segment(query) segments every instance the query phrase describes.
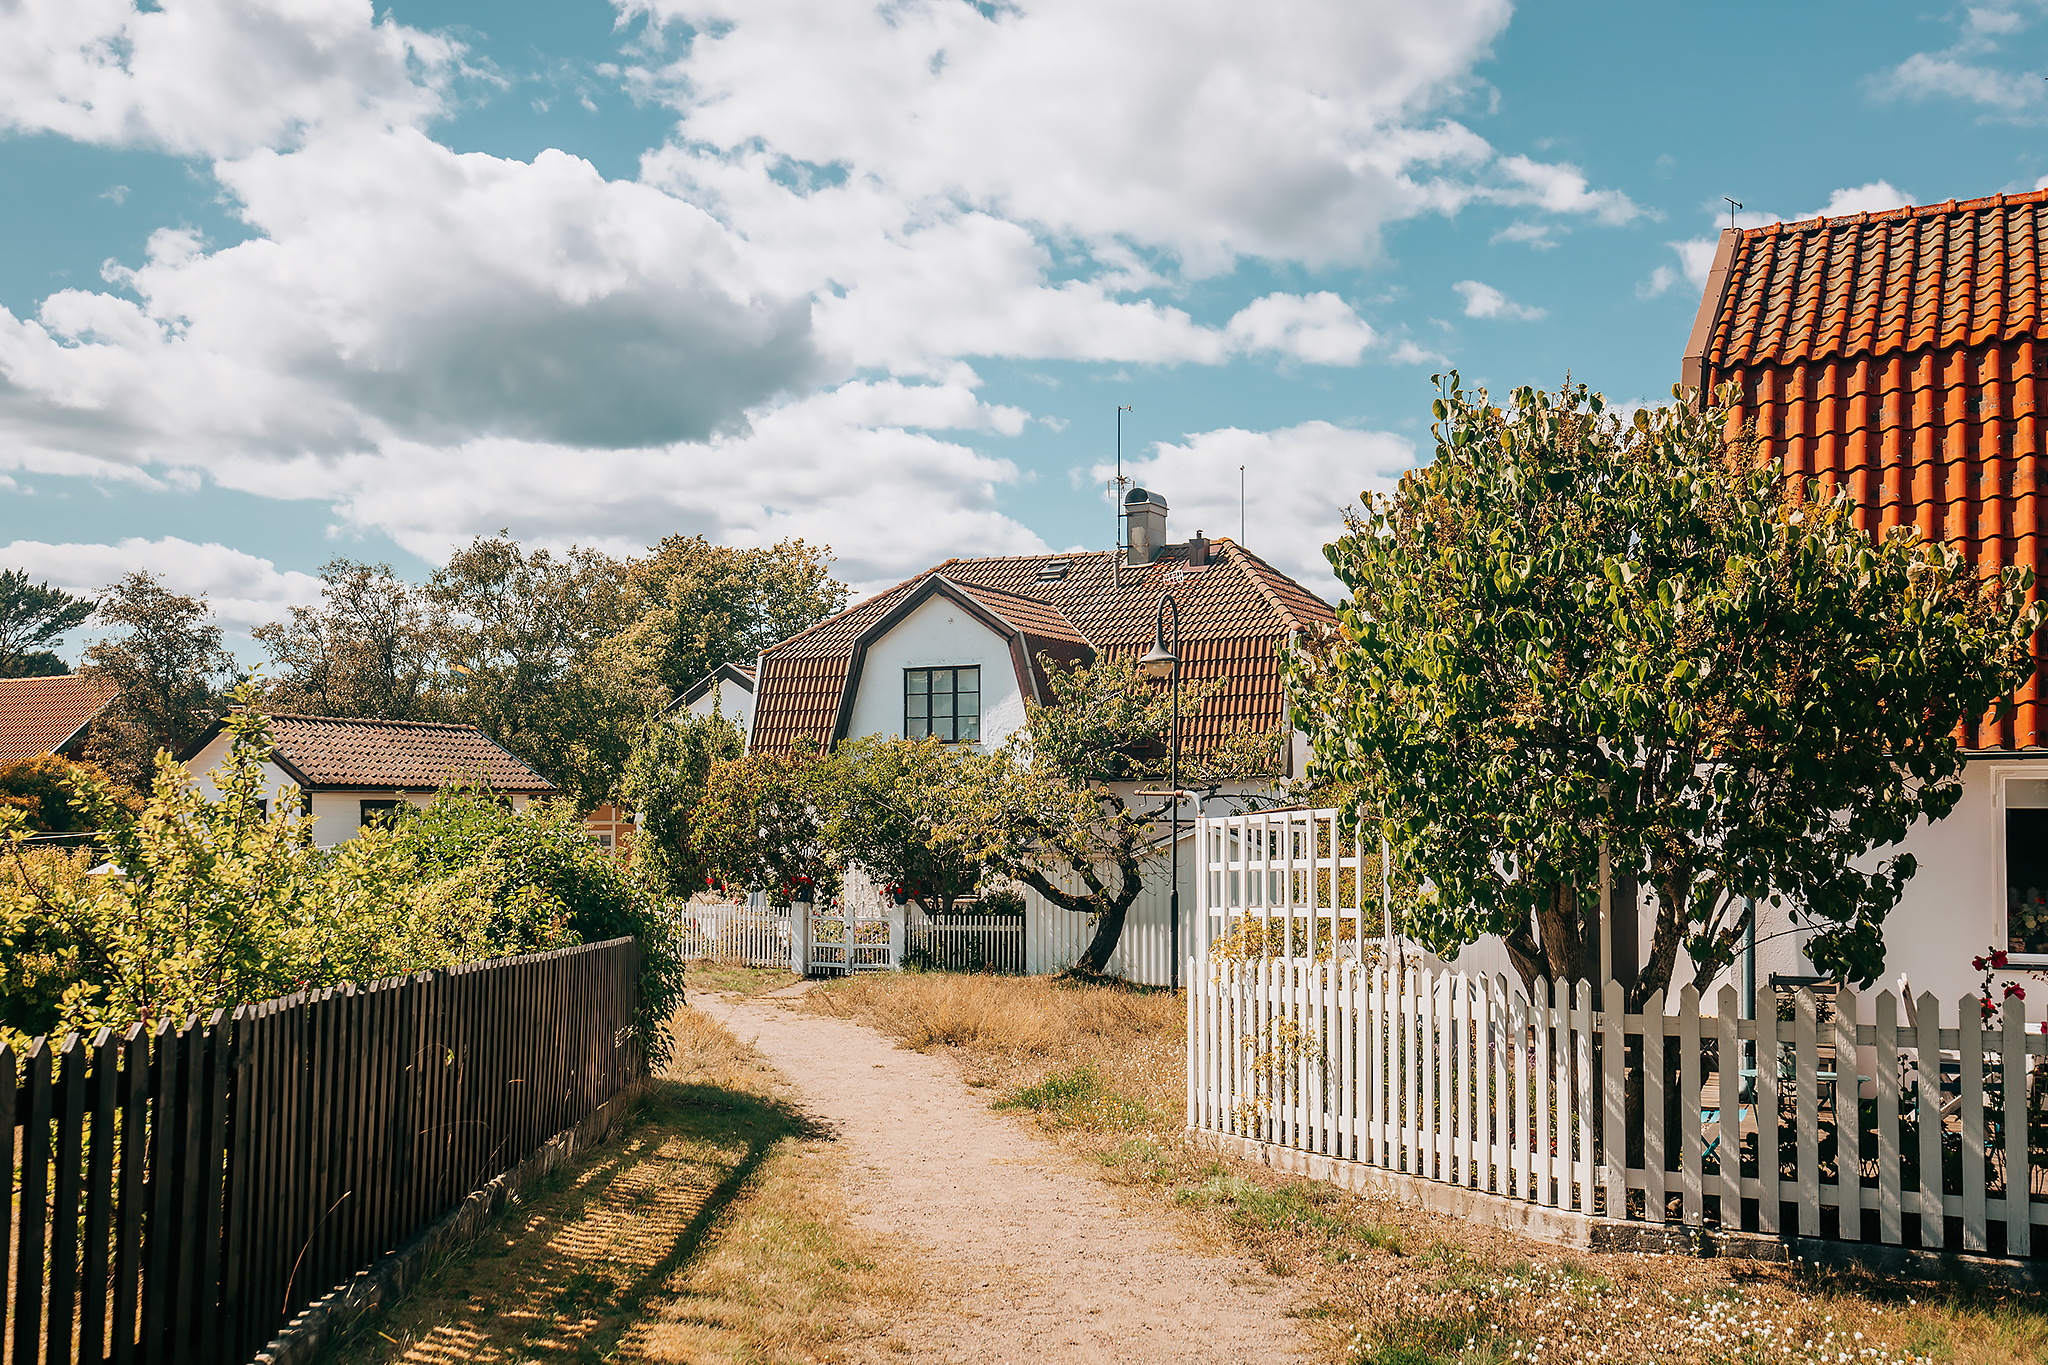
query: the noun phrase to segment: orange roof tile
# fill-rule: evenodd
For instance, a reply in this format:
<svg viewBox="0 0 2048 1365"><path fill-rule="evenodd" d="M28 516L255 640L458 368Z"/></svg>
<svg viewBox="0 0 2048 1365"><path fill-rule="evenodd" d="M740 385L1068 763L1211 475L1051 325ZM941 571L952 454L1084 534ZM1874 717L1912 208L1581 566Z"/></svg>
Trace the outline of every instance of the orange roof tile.
<svg viewBox="0 0 2048 1365"><path fill-rule="evenodd" d="M857 641L936 573L1026 635L1035 658L1041 644L1083 646L1105 654L1131 656L1150 648L1161 591L1172 586L1181 614L1184 679L1191 683L1227 676L1230 682L1190 724L1183 741L1186 752L1198 753L1246 724L1265 731L1285 719L1277 650L1290 633L1336 620L1329 605L1228 538L1215 538L1206 565L1189 566L1184 545L1167 546L1154 564L1124 568L1117 583L1108 552L950 560L853 606L764 652L751 745L758 751L785 752L800 738L831 740ZM1049 572L1062 563L1066 572L1054 579Z"/></svg>
<svg viewBox="0 0 2048 1365"><path fill-rule="evenodd" d="M311 789L361 789L431 791L452 783L480 781L495 791L538 794L554 792L553 784L471 725L279 714L269 717L275 760ZM186 751L187 762L221 730L218 722Z"/></svg>
<svg viewBox="0 0 2048 1365"><path fill-rule="evenodd" d="M0 762L12 762L52 754L72 738L116 695L112 686L91 684L74 674L47 677L0 679Z"/></svg>
<svg viewBox="0 0 2048 1365"><path fill-rule="evenodd" d="M1738 423L1755 422L1758 435L1781 459L1789 477L1819 480L1825 494L1844 488L1857 500L1862 528L1875 535L1905 523L1961 549L1987 574L2016 563L2041 571L2040 547L2048 504L2038 493L2047 430L2040 414L2048 377L2039 247L2048 216L2048 191L1724 232L1685 358L1685 380L1710 395L1725 381L1739 385ZM2033 748L2048 743L2039 701L2048 693L2038 660L2036 676L2017 693L2015 713L1964 728L1964 745L1979 749Z"/></svg>

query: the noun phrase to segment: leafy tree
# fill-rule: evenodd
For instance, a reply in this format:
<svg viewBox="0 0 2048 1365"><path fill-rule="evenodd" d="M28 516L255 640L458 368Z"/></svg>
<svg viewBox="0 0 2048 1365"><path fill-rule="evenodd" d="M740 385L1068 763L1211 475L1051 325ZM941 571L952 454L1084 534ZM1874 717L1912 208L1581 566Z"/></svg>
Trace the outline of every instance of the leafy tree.
<svg viewBox="0 0 2048 1365"><path fill-rule="evenodd" d="M1816 929L1806 951L1823 970L1867 985L1883 967L1882 923L1916 868L1907 853L1867 865L1864 856L1954 809L1963 762L1955 736L2029 674L2029 641L2047 609L2023 604L2031 576L2015 569L1983 581L1960 554L1902 527L1875 541L1855 527L1850 500L1788 481L1749 436L1730 442L1724 409L1696 410L1683 400L1618 421L1583 384L1553 394L1518 388L1505 408L1463 390L1450 373L1434 406L1437 457L1386 499L1370 495L1326 554L1353 594L1333 635L1295 650L1287 666L1297 723L1312 735L1319 771L1356 784L1366 805L1379 810L1403 870L1421 883L1407 928L1441 954L1498 934L1527 982L1597 974L1598 863L1604 847L1626 904L1638 878L1655 899L1658 918L1628 999L1632 1009L1669 984L1681 946L1702 985L1732 961L1757 899Z"/></svg>
<svg viewBox="0 0 2048 1365"><path fill-rule="evenodd" d="M553 780L585 811L611 797L641 709L634 699L609 686L596 656L599 647L628 621L623 565L597 551L575 548L559 557L544 549L529 552L502 534L496 538L478 538L434 575L426 593L429 603L446 613L443 640L454 711Z"/></svg>
<svg viewBox="0 0 2048 1365"><path fill-rule="evenodd" d="M48 582L31 584L25 571L17 569L0 572L0 677L50 676L69 672L59 657L46 646L62 645L61 635L83 624L93 612L92 602L51 586Z"/></svg>
<svg viewBox="0 0 2048 1365"><path fill-rule="evenodd" d="M1168 855L1157 799L1136 795L1147 784L1162 783L1169 770L1165 745L1172 714L1169 690L1141 675L1130 660L1108 657L1069 669L1045 658L1054 700L1049 706L1027 701L1027 723L1002 749L966 760L941 827L943 838L990 871L1025 883L1054 905L1092 917L1096 931L1073 969L1087 974L1105 971L1149 865ZM1271 783L1281 771L1280 735L1242 731L1198 757L1182 756L1182 787L1210 798L1232 783ZM1185 726L1229 680L1219 679L1205 685L1182 685L1181 708ZM1053 879L1058 872L1070 872L1085 889L1073 892Z"/></svg>
<svg viewBox="0 0 2048 1365"><path fill-rule="evenodd" d="M692 836L697 811L715 764L737 760L744 754L744 739L736 724L721 716L704 717L686 713L673 718L649 717L630 755L621 779L621 795L635 813L631 864L643 884L659 895L685 898L704 889L710 869Z"/></svg>
<svg viewBox="0 0 2048 1365"><path fill-rule="evenodd" d="M848 741L837 750L838 771L829 791L825 837L828 845L885 884L900 887L929 912L950 912L959 898L975 894L987 869L960 841L948 821L952 794L961 786L967 754L934 738L889 738L877 736Z"/></svg>
<svg viewBox="0 0 2048 1365"><path fill-rule="evenodd" d="M765 889L784 905L806 894L828 898L837 893L839 857L828 836L827 819L839 765L832 756L807 747L788 754L756 754L713 764L697 807L693 846L714 886Z"/></svg>
<svg viewBox="0 0 2048 1365"><path fill-rule="evenodd" d="M660 706L725 662L751 662L761 650L820 621L845 606L849 589L829 576L831 549L795 539L780 541L770 549L715 546L699 535L664 537L649 556L632 563L626 575L630 622L610 647L613 668L626 686L644 687L646 703Z"/></svg>
<svg viewBox="0 0 2048 1365"><path fill-rule="evenodd" d="M204 598L169 592L155 575L140 569L108 588L94 607L96 621L126 632L86 648L79 677L119 689L116 698L94 719L83 756L138 792L150 790L159 751L179 752L211 724L221 690L231 676L234 661L222 645L222 634Z"/></svg>
<svg viewBox="0 0 2048 1365"><path fill-rule="evenodd" d="M31 833L68 833L89 831L95 828L73 804L73 791L83 773L104 777L93 765L75 763L59 755L52 754L0 765L0 805L21 811Z"/></svg>
<svg viewBox="0 0 2048 1365"><path fill-rule="evenodd" d="M275 673L267 702L274 710L306 714L403 720L446 719L438 632L419 590L394 574L389 564L365 564L338 557L321 567L322 601L318 607L292 607L289 621L265 624L250 632L268 654Z"/></svg>

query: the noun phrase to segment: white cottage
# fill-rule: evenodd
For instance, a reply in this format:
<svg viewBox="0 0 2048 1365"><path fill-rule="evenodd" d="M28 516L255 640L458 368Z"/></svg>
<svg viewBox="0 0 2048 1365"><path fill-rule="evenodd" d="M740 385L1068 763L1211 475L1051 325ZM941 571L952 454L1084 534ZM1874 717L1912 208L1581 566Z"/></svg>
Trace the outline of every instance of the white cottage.
<svg viewBox="0 0 2048 1365"><path fill-rule="evenodd" d="M553 784L471 725L292 715L270 716L273 751L263 769L273 802L290 802L315 819L314 840L322 848L339 844L402 804L426 806L444 786L467 783L496 792L517 811L533 799L556 793ZM224 721L216 721L180 758L206 795L217 795L207 775L226 759L232 741Z"/></svg>
<svg viewBox="0 0 2048 1365"><path fill-rule="evenodd" d="M728 661L680 694L669 705L669 715L681 712L707 717L716 714L734 721L744 737L751 734L754 707L755 671L753 666Z"/></svg>
<svg viewBox="0 0 2048 1365"><path fill-rule="evenodd" d="M1288 715L1280 668L1280 650L1294 634L1335 620L1330 605L1233 541L1200 533L1175 544L1167 540L1168 502L1157 493L1133 488L1127 496L1128 543L1121 551L948 560L763 651L757 667L748 747L754 752L787 752L802 742L828 746L863 735L926 737L981 750L997 747L1026 722L1026 702L1052 700L1046 668L1107 657L1139 657L1151 647L1162 596L1170 593L1179 609L1183 684L1225 680L1223 689L1183 726L1182 755L1199 755L1243 728L1262 733L1285 726ZM1149 982L1169 979L1165 926L1170 879L1162 859L1134 909L1112 969ZM1047 908L1032 917L1026 964L1033 971L1063 967L1077 955L1090 930L1083 916ZM1193 859L1184 848L1180 888L1184 915L1192 911ZM1298 775L1307 750L1299 741L1288 748L1279 781Z"/></svg>

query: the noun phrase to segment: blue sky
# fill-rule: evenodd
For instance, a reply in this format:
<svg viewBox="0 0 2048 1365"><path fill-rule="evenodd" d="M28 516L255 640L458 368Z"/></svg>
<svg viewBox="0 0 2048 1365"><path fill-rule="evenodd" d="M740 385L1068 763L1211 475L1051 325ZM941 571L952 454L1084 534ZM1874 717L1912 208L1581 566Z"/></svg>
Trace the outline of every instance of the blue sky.
<svg viewBox="0 0 2048 1365"><path fill-rule="evenodd" d="M1664 397L1694 312L1706 253L1734 195L1749 222L2034 188L2048 172L2041 5L1527 5L1077 0L900 0L872 9L813 0L558 0L545 4L324 0L26 0L0 14L0 562L87 592L138 566L210 598L237 634L315 595L312 572L333 555L387 561L415 577L478 532L629 553L672 531L756 544L793 534L832 544L854 583L872 588L948 556L1105 545L1112 527L1101 484L1121 403L1129 469L1170 497L1176 530L1237 533L1239 464L1245 465L1247 543L1313 584L1344 505L1426 455L1427 375L1449 364L1494 389L1576 375L1621 401Z"/></svg>

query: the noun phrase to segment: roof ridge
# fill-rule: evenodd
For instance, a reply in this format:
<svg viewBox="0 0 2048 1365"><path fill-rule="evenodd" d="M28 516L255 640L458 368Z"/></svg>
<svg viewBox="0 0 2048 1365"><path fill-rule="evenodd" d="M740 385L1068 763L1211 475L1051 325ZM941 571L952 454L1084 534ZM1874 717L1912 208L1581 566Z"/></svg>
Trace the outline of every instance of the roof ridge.
<svg viewBox="0 0 2048 1365"><path fill-rule="evenodd" d="M1988 195L1966 200L1953 199L1918 205L1901 205L1888 209L1860 211L1777 222L1739 230L1745 238L1778 235L1795 231L1820 231L1831 225L1860 225L1892 218L1916 218L1941 216L2048 201L2048 186L2034 191Z"/></svg>
<svg viewBox="0 0 2048 1365"><path fill-rule="evenodd" d="M1282 602L1267 578L1267 574L1278 572L1252 552L1227 537L1220 537L1215 543L1227 547L1228 554L1240 561L1239 568L1272 608L1294 631L1302 631L1307 627L1287 605Z"/></svg>
<svg viewBox="0 0 2048 1365"><path fill-rule="evenodd" d="M262 712L267 719L337 724L390 726L419 728L426 727L464 730L484 734L479 726L464 722L396 719L392 718L327 716L304 713L278 712Z"/></svg>
<svg viewBox="0 0 2048 1365"><path fill-rule="evenodd" d="M938 567L921 571L857 602L849 605L781 640L766 646L761 652L762 657L771 654L856 612L880 602L891 595L938 571Z"/></svg>

